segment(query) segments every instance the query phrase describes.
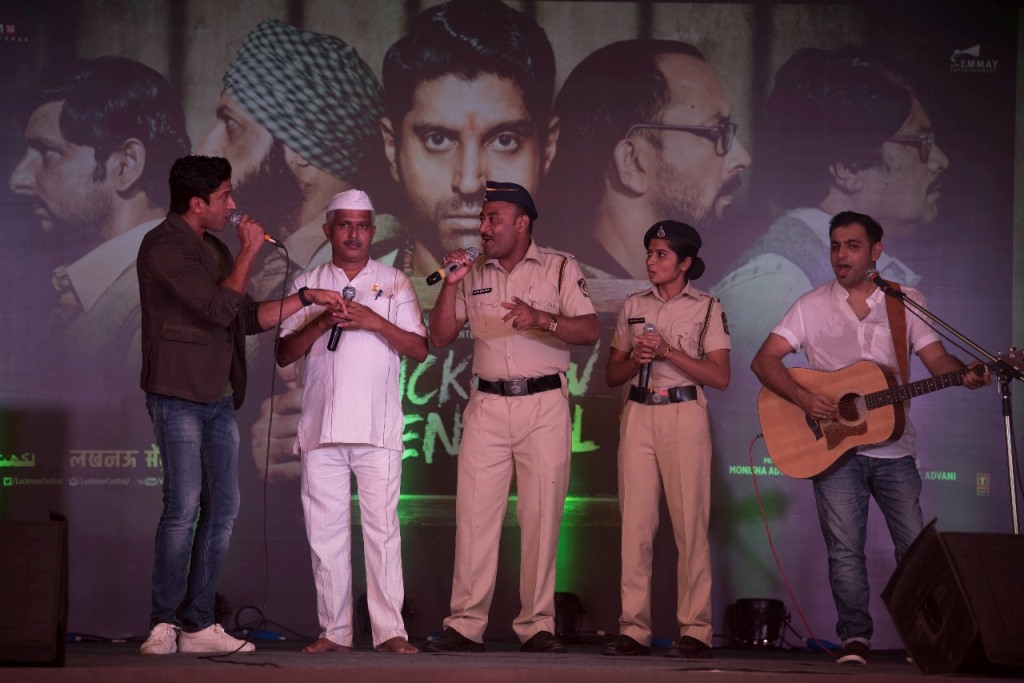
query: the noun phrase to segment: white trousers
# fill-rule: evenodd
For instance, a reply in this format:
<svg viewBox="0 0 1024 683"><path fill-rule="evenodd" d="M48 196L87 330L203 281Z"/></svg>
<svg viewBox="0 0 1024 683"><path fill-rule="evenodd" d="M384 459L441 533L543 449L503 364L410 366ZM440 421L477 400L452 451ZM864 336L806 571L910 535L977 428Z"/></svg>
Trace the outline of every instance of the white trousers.
<svg viewBox="0 0 1024 683"><path fill-rule="evenodd" d="M363 534L368 604L374 647L396 636L408 638L401 614L404 597L400 533L397 511L401 476L401 451L365 446L334 445L301 453L301 493L307 536L311 549L313 572L317 595L317 608L321 635L340 645L351 646L353 638L353 613L351 555L351 476L355 475L358 490Z"/></svg>

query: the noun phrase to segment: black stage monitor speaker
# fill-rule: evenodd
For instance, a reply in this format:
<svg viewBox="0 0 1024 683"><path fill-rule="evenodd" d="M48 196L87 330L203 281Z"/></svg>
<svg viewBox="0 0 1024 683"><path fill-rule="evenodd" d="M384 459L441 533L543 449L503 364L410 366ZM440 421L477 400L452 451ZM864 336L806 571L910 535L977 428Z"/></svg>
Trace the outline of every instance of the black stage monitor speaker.
<svg viewBox="0 0 1024 683"><path fill-rule="evenodd" d="M0 665L40 665L63 666L65 657L65 644L68 608L67 597L68 566L67 561L68 536L66 520L62 518L47 522L0 522L0 640Z"/></svg>
<svg viewBox="0 0 1024 683"><path fill-rule="evenodd" d="M925 674L967 673L1024 673L1024 582L1020 579L1024 564L1024 537L990 533L939 533L933 520L910 547L881 595L909 653Z"/></svg>

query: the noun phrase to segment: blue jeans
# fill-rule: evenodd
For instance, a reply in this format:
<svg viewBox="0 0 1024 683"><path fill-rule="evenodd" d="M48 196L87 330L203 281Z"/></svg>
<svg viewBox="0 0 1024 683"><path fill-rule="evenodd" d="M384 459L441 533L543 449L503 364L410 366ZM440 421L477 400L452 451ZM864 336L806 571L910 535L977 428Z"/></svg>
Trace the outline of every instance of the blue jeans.
<svg viewBox="0 0 1024 683"><path fill-rule="evenodd" d="M239 437L232 396L226 396L213 403L205 404L147 392L146 401L163 465L163 509L157 530L152 581L152 603L151 624L168 623L182 627L185 632L199 631L213 624L216 585L222 562L228 548L234 520L239 508L237 461Z"/></svg>
<svg viewBox="0 0 1024 683"><path fill-rule="evenodd" d="M895 546L895 556L897 564L924 526L919 501L921 482L915 457L910 456L894 459L873 458L857 454L829 476L813 480L819 520L827 548L830 583L838 614L837 633L841 639L859 638L869 642L874 630L869 610L869 590L864 549L866 539L869 496L874 497L884 517Z"/></svg>

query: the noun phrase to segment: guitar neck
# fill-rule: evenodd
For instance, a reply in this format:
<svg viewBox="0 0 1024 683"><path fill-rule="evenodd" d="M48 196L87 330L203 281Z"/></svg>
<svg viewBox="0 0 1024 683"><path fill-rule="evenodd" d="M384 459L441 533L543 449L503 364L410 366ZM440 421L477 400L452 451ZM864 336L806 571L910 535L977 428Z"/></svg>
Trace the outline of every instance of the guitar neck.
<svg viewBox="0 0 1024 683"><path fill-rule="evenodd" d="M931 377L894 388L871 393L865 396L866 404L869 410L901 402L938 390L954 386L959 386L963 384L963 378L967 370L963 368L953 372Z"/></svg>

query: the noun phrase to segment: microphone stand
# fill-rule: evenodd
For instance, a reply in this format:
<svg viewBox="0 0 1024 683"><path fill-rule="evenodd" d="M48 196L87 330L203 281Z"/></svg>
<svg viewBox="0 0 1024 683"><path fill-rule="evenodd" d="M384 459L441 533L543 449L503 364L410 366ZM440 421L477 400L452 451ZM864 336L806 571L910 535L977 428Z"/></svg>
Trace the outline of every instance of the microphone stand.
<svg viewBox="0 0 1024 683"><path fill-rule="evenodd" d="M885 294L898 300L906 307L914 310L940 326L979 355L989 360L989 366L996 370L1002 403L1011 506L1012 526L1014 535L1020 534L1018 517L1015 466L1016 458L1016 445L1013 438L1012 407L1010 381L1014 379L1024 382L1024 375L1013 366L977 344L927 309L905 295L880 278L873 281Z"/></svg>

